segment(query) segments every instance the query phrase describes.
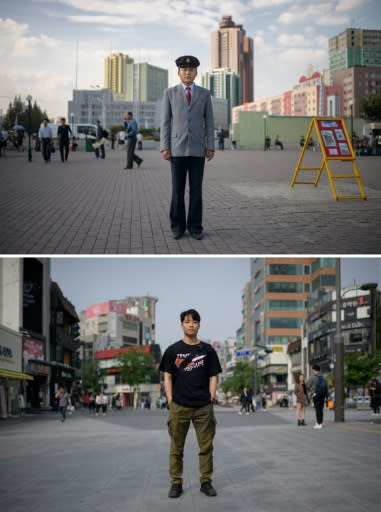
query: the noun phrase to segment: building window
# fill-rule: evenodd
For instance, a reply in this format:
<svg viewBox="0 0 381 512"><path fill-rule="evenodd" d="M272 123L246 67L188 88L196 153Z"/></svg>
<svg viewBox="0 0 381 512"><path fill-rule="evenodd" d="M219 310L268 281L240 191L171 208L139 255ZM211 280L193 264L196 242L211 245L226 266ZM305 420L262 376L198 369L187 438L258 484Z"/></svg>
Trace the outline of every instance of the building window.
<svg viewBox="0 0 381 512"><path fill-rule="evenodd" d="M299 282L267 282L266 285L266 292L269 293L301 293L304 291L303 287L303 283Z"/></svg>
<svg viewBox="0 0 381 512"><path fill-rule="evenodd" d="M304 306L304 301L288 300L272 300L268 301L269 306L269 310L278 311L304 311L305 307Z"/></svg>
<svg viewBox="0 0 381 512"><path fill-rule="evenodd" d="M271 265L267 265L268 269L268 274L271 275L302 275L303 273L303 265L289 264L269 264Z"/></svg>
<svg viewBox="0 0 381 512"><path fill-rule="evenodd" d="M291 329L298 328L304 323L304 319L302 318L293 318L291 317L287 318L275 317L271 317L266 319L266 327L269 328Z"/></svg>

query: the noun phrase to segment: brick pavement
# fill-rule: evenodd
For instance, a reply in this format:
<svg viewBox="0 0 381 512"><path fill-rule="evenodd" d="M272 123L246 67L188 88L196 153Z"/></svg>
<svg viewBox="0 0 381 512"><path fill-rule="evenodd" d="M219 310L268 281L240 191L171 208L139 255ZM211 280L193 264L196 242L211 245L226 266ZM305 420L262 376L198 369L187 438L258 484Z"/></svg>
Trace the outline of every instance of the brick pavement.
<svg viewBox="0 0 381 512"><path fill-rule="evenodd" d="M0 254L230 254L381 254L381 159L377 157L359 157L358 162L368 199L364 201L334 201L324 174L318 187L298 185L293 188L289 185L298 155L297 149L281 151L231 151L217 152L214 160L206 164L204 187L204 240L196 241L187 236L177 241L172 239L168 216L170 196L170 175L169 166L154 149L141 152L145 162L140 170L124 171L126 153L122 150L108 151L105 160L96 160L92 153L78 152L70 155L70 162L62 164L57 153L53 154L54 161L49 164L44 163L40 154L33 152L33 162L28 162L26 153L9 152L0 162ZM321 154L311 152L307 157L316 164L321 160ZM341 193L351 193L351 186L342 184Z"/></svg>
<svg viewBox="0 0 381 512"><path fill-rule="evenodd" d="M381 500L379 483L380 465L380 425L370 423L369 412L346 412L347 422L335 425L331 411L326 413L326 426L318 432L312 428L313 410L307 412L307 428L295 426L295 411L272 410L239 417L237 411L216 409L218 426L215 444L215 461L214 484L219 492L216 498L208 498L200 493L198 478L198 452L194 431L190 431L185 448L184 469L184 494L177 500L168 499L168 452L169 440L166 428L166 411L112 411L105 417L77 411L63 425L54 414L18 420L0 420L0 474L1 509L7 512L104 512L165 512L169 510L217 512L294 512L299 509L308 512L378 512Z"/></svg>

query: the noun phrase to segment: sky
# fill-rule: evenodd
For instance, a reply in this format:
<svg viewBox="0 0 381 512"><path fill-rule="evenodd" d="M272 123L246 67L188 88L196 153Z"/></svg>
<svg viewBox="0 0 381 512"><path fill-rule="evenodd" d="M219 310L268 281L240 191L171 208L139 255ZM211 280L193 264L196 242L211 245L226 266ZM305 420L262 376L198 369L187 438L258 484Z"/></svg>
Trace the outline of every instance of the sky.
<svg viewBox="0 0 381 512"><path fill-rule="evenodd" d="M93 0L89 2L81 0L30 0L23 2L0 0L0 106L4 111L17 93L24 100L29 93L50 117L67 116L67 101L71 99L73 88L83 89L98 85L103 88L103 63L106 56L113 52L126 53L138 62L146 62L169 70L170 85L177 83L177 70L173 62L179 55L192 54L200 58L199 76L210 69L210 33L217 29L223 15L231 15L237 24L243 24L246 34L254 39L254 84L256 100L292 89L309 65L320 71L328 67L328 40L350 26L367 29L381 29L381 12L379 0L185 0Z"/></svg>
<svg viewBox="0 0 381 512"><path fill-rule="evenodd" d="M63 293L73 303L78 314L88 306L108 300L122 299L128 296L150 295L158 298L157 307L156 329L157 341L161 346L162 350L182 337L179 316L181 311L191 308L198 310L201 316L201 328L198 335L201 339L213 341L224 341L227 337L235 335L242 322L242 293L245 285L250 279L250 257L81 257L53 257L51 261L51 278L58 283ZM371 282L381 283L381 258L359 258L341 258L342 288Z"/></svg>

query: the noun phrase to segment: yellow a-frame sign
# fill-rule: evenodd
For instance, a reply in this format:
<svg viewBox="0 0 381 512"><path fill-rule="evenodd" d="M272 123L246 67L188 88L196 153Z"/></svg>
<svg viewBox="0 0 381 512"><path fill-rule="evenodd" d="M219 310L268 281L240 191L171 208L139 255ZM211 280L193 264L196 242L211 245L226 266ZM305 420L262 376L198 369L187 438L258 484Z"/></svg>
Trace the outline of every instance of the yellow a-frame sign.
<svg viewBox="0 0 381 512"><path fill-rule="evenodd" d="M330 186L334 199L338 200L353 199L359 199L366 200L365 192L357 164L356 157L343 118L321 117L312 120L308 129L303 148L302 148L291 182L291 188L296 184L309 184L317 186L324 168L326 169ZM313 129L315 129L317 137L322 153L323 158L320 167L302 167L305 152L309 145ZM359 195L337 195L335 180L355 180L359 190ZM351 163L353 173L332 173L329 163L330 160L346 161ZM317 173L312 180L298 180L298 175L300 171L312 171Z"/></svg>

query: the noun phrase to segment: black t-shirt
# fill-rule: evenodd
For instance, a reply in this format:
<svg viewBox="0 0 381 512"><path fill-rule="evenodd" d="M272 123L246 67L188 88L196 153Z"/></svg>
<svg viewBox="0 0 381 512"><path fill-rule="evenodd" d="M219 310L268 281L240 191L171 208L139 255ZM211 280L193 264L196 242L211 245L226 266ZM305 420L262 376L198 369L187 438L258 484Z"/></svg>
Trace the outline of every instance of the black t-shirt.
<svg viewBox="0 0 381 512"><path fill-rule="evenodd" d="M159 369L172 375L173 389L173 401L178 404L188 407L200 407L210 403L209 382L210 377L215 376L222 372L221 366L216 352L209 344L202 342L196 345L189 345L180 340L167 348L162 358ZM191 354L193 356L185 366L178 368L182 361L187 358Z"/></svg>

